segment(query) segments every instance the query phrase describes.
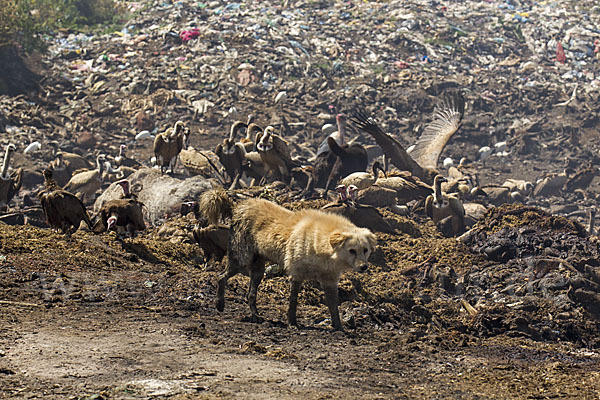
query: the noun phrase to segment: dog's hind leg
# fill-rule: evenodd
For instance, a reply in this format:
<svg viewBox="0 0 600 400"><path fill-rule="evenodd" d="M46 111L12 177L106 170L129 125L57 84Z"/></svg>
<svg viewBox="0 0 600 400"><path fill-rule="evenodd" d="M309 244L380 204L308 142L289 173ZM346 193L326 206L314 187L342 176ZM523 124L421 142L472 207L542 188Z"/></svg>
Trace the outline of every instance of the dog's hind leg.
<svg viewBox="0 0 600 400"><path fill-rule="evenodd" d="M228 252L228 263L226 271L220 275L218 282L217 297L217 302L216 307L218 311L224 311L225 292L228 280L242 270L240 267L240 261L236 257L236 256L233 252L229 251L231 248L231 242Z"/></svg>
<svg viewBox="0 0 600 400"><path fill-rule="evenodd" d="M343 331L342 325L340 320L338 304L338 289L337 284L333 283L328 283L322 282L321 285L325 293L325 297L326 303L329 309L331 316L332 323L334 330L339 331Z"/></svg>
<svg viewBox="0 0 600 400"><path fill-rule="evenodd" d="M299 290L300 292L302 282L300 281L291 280L290 291L289 303L288 314L288 325L293 326L297 326L297 319L296 315L297 311L298 296Z"/></svg>
<svg viewBox="0 0 600 400"><path fill-rule="evenodd" d="M227 284L227 280L238 273L238 271L230 268L228 268L224 273L220 275L218 282L217 299L216 307L218 311L224 311L225 295L225 291Z"/></svg>
<svg viewBox="0 0 600 400"><path fill-rule="evenodd" d="M251 313L251 318L252 322L261 322L261 318L258 316L258 312L256 304L256 300L258 288L264 276L265 269L264 262L260 261L256 261L250 270L250 282L248 296L248 302L250 307Z"/></svg>

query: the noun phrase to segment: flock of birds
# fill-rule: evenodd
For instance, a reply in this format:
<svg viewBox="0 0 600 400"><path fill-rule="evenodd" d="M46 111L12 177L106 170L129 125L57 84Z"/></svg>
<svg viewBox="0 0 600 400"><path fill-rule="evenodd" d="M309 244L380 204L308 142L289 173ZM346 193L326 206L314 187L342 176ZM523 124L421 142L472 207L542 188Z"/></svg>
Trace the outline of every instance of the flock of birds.
<svg viewBox="0 0 600 400"><path fill-rule="evenodd" d="M336 116L337 126L325 126L323 130L327 135L312 158L292 157L290 146L273 126L260 127L251 115L247 121L234 121L229 133L213 151L199 151L190 147L190 130L181 120L154 137L152 165L163 173L174 174L179 159L189 173L210 173L218 179L221 190L213 190L182 205L182 210L195 211L201 221L194 232L194 238L203 248L208 258L223 258L227 244L228 228L224 221L209 215L223 215L210 211L216 207L234 207L227 190L279 182L297 199L320 197L327 199L331 190L338 192L335 200L324 206L325 210L345 215L355 224L379 232L394 233L394 229L377 208L386 208L395 213L403 215L420 210L426 214L445 236L459 236L484 213L487 207L480 201L470 201L482 195L494 206L504 202L522 201L528 196L553 190L557 184L574 188L590 183L594 174L558 174L534 184L523 180L511 179L498 186L479 187L473 165L463 159L456 167L451 159L444 160L445 177L437 169L439 157L447 143L460 127L465 108L464 98L457 92L450 92L443 96L434 111L432 121L424 129L417 143L406 150L394 136L382 131L373 118L359 111L350 119L356 127L374 138L383 160L374 160L369 170L369 152L362 144L347 140L346 127L348 120L342 113ZM130 188L127 176L144 167L141 162L126 155L127 146L121 145L111 164L102 153L96 157L95 166L86 158L77 154L58 151L43 172L44 186L38 195L48 226L70 236L84 222L93 233L115 231L119 239L145 229L144 206ZM0 209L5 208L20 189L23 177L22 167L9 174L10 160L17 147L10 143L6 149L0 173ZM86 207L107 180L107 176L115 177L123 190L120 198L106 201L92 219ZM486 146L480 150L480 159L483 163L493 152L506 152L506 143L499 143L493 150Z"/></svg>

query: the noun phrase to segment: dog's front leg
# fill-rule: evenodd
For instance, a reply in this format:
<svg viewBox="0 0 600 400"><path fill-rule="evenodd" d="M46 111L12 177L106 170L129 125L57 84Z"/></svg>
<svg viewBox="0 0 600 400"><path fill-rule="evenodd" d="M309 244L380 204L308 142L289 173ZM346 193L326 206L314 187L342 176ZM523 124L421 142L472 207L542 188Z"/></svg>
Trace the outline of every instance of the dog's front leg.
<svg viewBox="0 0 600 400"><path fill-rule="evenodd" d="M338 290L337 283L328 283L322 282L321 284L325 294L325 299L331 315L332 324L335 331L343 331L342 325L340 319L338 305Z"/></svg>
<svg viewBox="0 0 600 400"><path fill-rule="evenodd" d="M297 316L296 318L297 310L298 294L301 288L301 281L291 280L290 291L289 305L288 312L288 325L293 326L297 326Z"/></svg>

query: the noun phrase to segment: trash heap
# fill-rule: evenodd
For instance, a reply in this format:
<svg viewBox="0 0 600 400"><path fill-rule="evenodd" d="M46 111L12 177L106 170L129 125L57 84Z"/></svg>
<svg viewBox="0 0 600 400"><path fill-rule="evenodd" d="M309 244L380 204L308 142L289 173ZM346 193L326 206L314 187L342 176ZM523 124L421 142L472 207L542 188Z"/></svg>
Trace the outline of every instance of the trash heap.
<svg viewBox="0 0 600 400"><path fill-rule="evenodd" d="M521 1L444 2L399 0L386 2L228 2L168 1L126 2L133 16L121 31L98 34L56 33L43 63L46 70L38 95L0 98L0 145L18 144L15 166L28 170L17 207L26 205L40 186L39 172L53 157L56 149L94 156L99 153L116 155L122 142L132 149L129 154L149 166L153 135L182 119L192 131L191 144L195 149L210 150L228 134L231 123L252 114L261 125L276 125L290 145L293 156L306 160L313 156L322 139L321 126L334 121L336 114L362 108L407 147L415 142L431 115L436 99L447 88L461 88L469 105L462 126L439 159L466 157L475 162L481 184L500 184L508 177L535 181L568 168L599 167L598 102L600 91L600 7L594 1ZM528 208L499 208L489 211L463 242L440 238L430 223L394 216L406 234L381 236L379 251L373 255L374 270L366 276L342 280L342 312L346 325L400 330L408 343L432 333L485 336L506 334L543 340L570 341L597 349L600 314L598 244L580 225L529 206L586 219L577 213L597 203L599 188L595 179L583 193L558 189L528 200ZM270 304L285 304L287 280L278 277L264 284L267 295L276 297ZM373 139L350 127L350 135L362 144L374 144ZM497 149L503 146L484 162L478 161L481 146ZM320 291L310 289L302 301L319 305ZM234 296L244 292L241 278L232 280ZM26 145L38 140L40 149L23 154ZM182 285L180 296L191 295L195 287ZM158 241L155 246L175 246Z"/></svg>

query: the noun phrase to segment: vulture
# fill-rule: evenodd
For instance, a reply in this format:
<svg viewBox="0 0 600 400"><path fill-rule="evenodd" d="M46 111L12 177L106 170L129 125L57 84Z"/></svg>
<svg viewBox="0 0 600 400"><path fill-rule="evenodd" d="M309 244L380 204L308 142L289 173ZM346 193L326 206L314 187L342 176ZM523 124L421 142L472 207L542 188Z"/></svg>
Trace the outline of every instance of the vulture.
<svg viewBox="0 0 600 400"><path fill-rule="evenodd" d="M115 163L118 167L122 167L122 166L130 168L134 168L136 169L141 167L142 165L141 163L134 159L130 158L126 156L125 151L127 147L125 144L121 144L119 149L119 153L117 157L114 158Z"/></svg>
<svg viewBox="0 0 600 400"><path fill-rule="evenodd" d="M464 113L465 105L464 98L457 92L451 92L442 98L440 102L435 107L433 115L433 119L425 128L419 139L417 141L414 149L411 153L411 157L431 176L437 175L437 165L439 157L450 138L457 132L460 127Z"/></svg>
<svg viewBox="0 0 600 400"><path fill-rule="evenodd" d="M389 189L395 190L398 202L401 204L405 204L413 200L421 200L433 193L432 187L406 171L401 171L395 175L378 179L376 186Z"/></svg>
<svg viewBox="0 0 600 400"><path fill-rule="evenodd" d="M256 148L265 167L265 174L262 180L266 180L268 174L272 172L276 180L281 180L287 183L290 181L290 170L297 165L292 161L289 148L286 142L280 137L272 133L275 129L273 126L267 126L262 134L257 134L256 139Z"/></svg>
<svg viewBox="0 0 600 400"><path fill-rule="evenodd" d="M161 173L162 175L168 168L173 175L176 164L177 158L181 150L185 148L189 139L189 130L187 129L182 121L177 121L173 128L169 128L164 132L155 137L153 149L155 155L156 163L161 169Z"/></svg>
<svg viewBox="0 0 600 400"><path fill-rule="evenodd" d="M337 130L335 130L324 139L319 146L318 150L316 155L318 156L331 150L328 143L328 138L333 138L339 146L343 146L345 143L345 124L346 118L344 114L337 114L336 119L337 126Z"/></svg>
<svg viewBox="0 0 600 400"><path fill-rule="evenodd" d="M255 150L256 141L256 137L258 134L262 134L263 130L260 126L252 122L254 116L250 115L248 121L246 131L246 136L240 139L239 143L243 145L247 153Z"/></svg>
<svg viewBox="0 0 600 400"><path fill-rule="evenodd" d="M254 181L259 181L265 176L266 172L265 166L260 155L257 151L251 151L244 154L243 172Z"/></svg>
<svg viewBox="0 0 600 400"><path fill-rule="evenodd" d="M463 233L465 229L465 210L460 200L456 196L443 193L441 187L442 183L448 180L441 175L437 175L434 179L434 193L426 198L425 205L426 214L431 218L436 225L447 218L451 218L451 234L455 236Z"/></svg>
<svg viewBox="0 0 600 400"><path fill-rule="evenodd" d="M0 208L7 206L11 199L16 195L20 188L22 183L23 171L21 167L9 175L8 171L12 155L16 150L16 146L13 144L8 144L5 151L5 154L0 173Z"/></svg>
<svg viewBox="0 0 600 400"><path fill-rule="evenodd" d="M377 171L382 171L385 178L387 175L381 164L377 160L372 167L372 173L366 172L355 172L349 175L342 179L340 183L348 187L351 185L357 186L358 190L362 190L367 188L375 184L379 176Z"/></svg>
<svg viewBox="0 0 600 400"><path fill-rule="evenodd" d="M96 169L80 172L73 175L69 181L64 187L64 189L75 194L79 197L86 198L92 198L97 190L101 187L103 180L103 176L105 155L101 154L96 157Z"/></svg>
<svg viewBox="0 0 600 400"><path fill-rule="evenodd" d="M142 188L141 182L134 185L134 190L135 188L136 193L132 192L130 188L130 184L128 180L124 179L119 181L115 182L116 184L120 185L123 191L123 198L128 199L138 200L137 194ZM141 203L140 201L140 205L144 205Z"/></svg>
<svg viewBox="0 0 600 400"><path fill-rule="evenodd" d="M89 169L93 168L93 164L86 158L80 155L73 153L57 151L55 155L58 159L60 156L60 158L68 170L72 173L77 170L82 169Z"/></svg>
<svg viewBox="0 0 600 400"><path fill-rule="evenodd" d="M113 230L117 231L117 238L119 239L126 234L130 234L131 238L135 236L135 231L140 231L146 229L142 211L143 204L137 200L136 196L129 191L129 182L125 180L117 182L123 188L124 198L120 199L106 201L101 208L98 214L96 223L93 227L93 232L96 234Z"/></svg>
<svg viewBox="0 0 600 400"><path fill-rule="evenodd" d="M570 168L566 168L563 172L550 174L544 178L538 181L533 190L532 194L534 197L541 196L558 195L562 189L569 179L574 175L574 171Z"/></svg>
<svg viewBox="0 0 600 400"><path fill-rule="evenodd" d="M529 195L533 189L533 184L528 181L510 178L507 178L501 186L509 188L510 192L517 191L525 196Z"/></svg>
<svg viewBox="0 0 600 400"><path fill-rule="evenodd" d="M68 168L67 163L66 163L62 152L56 152L55 159L48 163L47 169L53 171L53 179L58 185L62 187L68 182L72 175L72 171Z"/></svg>
<svg viewBox="0 0 600 400"><path fill-rule="evenodd" d="M229 137L224 139L223 142L216 146L215 153L218 156L219 160L224 167L232 182L241 176L244 160L244 156L246 152L244 146L240 143L235 143L235 137L238 131L243 128L248 128L247 124L241 121L236 121L231 127L231 129Z"/></svg>
<svg viewBox="0 0 600 400"><path fill-rule="evenodd" d="M377 143L392 163L402 171L408 171L419 178L430 183L437 174L437 165L438 159L448 141L459 128L464 114L465 102L461 94L457 92L450 92L445 95L434 109L433 119L426 127L409 155L397 139L382 131L374 120L363 112L358 112L353 119L354 123L362 130L373 136Z"/></svg>
<svg viewBox="0 0 600 400"><path fill-rule="evenodd" d="M358 144L339 146L335 139L329 136L327 140L330 148L331 152L336 158L330 170L325 186L324 197L326 197L329 190L339 179L355 172L366 171L368 164L368 156L366 150L362 145Z"/></svg>
<svg viewBox="0 0 600 400"><path fill-rule="evenodd" d="M335 188L339 195L337 200L322 207L321 209L330 212L342 215L348 218L351 222L360 227L364 227L374 231L386 233L394 233L394 230L383 217L376 208L366 205L358 204L355 197L357 190L356 186L351 185L350 189L343 185L339 185Z"/></svg>
<svg viewBox="0 0 600 400"><path fill-rule="evenodd" d="M54 180L51 169L45 169L43 172L45 189L40 192L39 197L46 220L50 227L61 231L65 234L70 235L79 228L81 221L84 221L91 230L93 226L86 209L81 200L71 193L60 188Z"/></svg>
<svg viewBox="0 0 600 400"><path fill-rule="evenodd" d="M315 187L319 188L323 188L326 186L327 180L337 159L336 155L330 150L327 140L332 137L339 146L344 146L345 116L339 113L336 117L338 128L327 137L319 147L313 168L310 184L314 187L307 188L306 192L310 192ZM344 176L357 171L353 171L343 176Z"/></svg>
<svg viewBox="0 0 600 400"><path fill-rule="evenodd" d="M570 176L568 178L563 186L562 190L569 193L573 192L577 189L582 189L586 190L589 186L591 182L598 173L598 169L591 164L586 168L582 169Z"/></svg>
<svg viewBox="0 0 600 400"><path fill-rule="evenodd" d="M396 190L380 186L376 184L364 189L359 191L356 196L356 200L358 203L372 206L377 207L392 207L398 205L398 195Z"/></svg>

